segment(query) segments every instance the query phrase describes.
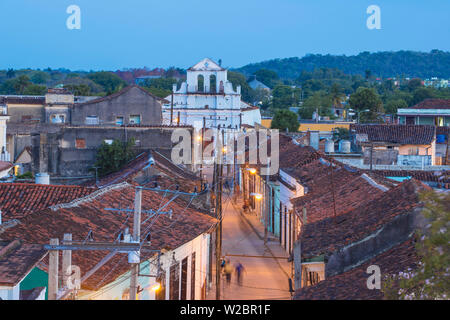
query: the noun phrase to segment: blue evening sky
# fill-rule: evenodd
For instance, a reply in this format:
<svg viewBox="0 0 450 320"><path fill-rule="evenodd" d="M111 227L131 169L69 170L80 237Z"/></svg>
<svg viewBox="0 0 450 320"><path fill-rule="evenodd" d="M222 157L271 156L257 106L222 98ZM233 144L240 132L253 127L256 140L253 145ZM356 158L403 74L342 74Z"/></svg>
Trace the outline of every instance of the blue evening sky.
<svg viewBox="0 0 450 320"><path fill-rule="evenodd" d="M222 60L225 67L239 67L248 63L270 59L297 56L301 57L308 53L353 55L363 51L415 50L428 51L435 49L450 51L450 0L233 0L58 0L0 0L0 68L68 68L74 70L113 70L130 67L189 67L204 57ZM369 30L366 26L366 8L373 3L381 8L381 30ZM81 7L81 30L70 30L65 26L68 15L65 10L71 3Z"/></svg>

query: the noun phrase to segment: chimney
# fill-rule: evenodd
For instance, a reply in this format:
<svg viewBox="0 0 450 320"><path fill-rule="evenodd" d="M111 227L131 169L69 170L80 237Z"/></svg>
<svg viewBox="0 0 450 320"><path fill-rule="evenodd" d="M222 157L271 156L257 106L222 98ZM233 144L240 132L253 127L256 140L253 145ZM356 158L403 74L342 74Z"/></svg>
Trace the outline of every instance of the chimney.
<svg viewBox="0 0 450 320"><path fill-rule="evenodd" d="M320 149L319 148L319 131L310 131L310 138L309 145L315 149L316 150Z"/></svg>
<svg viewBox="0 0 450 320"><path fill-rule="evenodd" d="M35 176L35 183L38 184L49 185L50 183L50 177L48 173L37 173Z"/></svg>

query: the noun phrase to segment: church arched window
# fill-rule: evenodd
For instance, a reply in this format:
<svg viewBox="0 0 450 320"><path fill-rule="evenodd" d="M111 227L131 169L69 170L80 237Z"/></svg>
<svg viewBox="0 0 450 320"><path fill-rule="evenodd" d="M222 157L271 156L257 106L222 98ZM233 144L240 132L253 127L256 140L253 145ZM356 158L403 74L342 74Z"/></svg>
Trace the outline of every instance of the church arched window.
<svg viewBox="0 0 450 320"><path fill-rule="evenodd" d="M197 91L200 92L204 92L204 76L202 75L198 75L197 82Z"/></svg>
<svg viewBox="0 0 450 320"><path fill-rule="evenodd" d="M210 75L210 92L215 93L217 90L216 85L217 87L217 80L216 75Z"/></svg>

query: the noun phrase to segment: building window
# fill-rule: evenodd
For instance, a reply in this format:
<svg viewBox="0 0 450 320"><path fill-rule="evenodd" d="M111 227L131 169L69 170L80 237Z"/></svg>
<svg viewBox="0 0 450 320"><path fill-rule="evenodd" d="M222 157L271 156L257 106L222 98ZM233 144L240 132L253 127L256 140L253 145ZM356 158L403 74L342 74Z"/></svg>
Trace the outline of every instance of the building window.
<svg viewBox="0 0 450 320"><path fill-rule="evenodd" d="M196 279L195 279L196 261L196 254L197 253L193 252L191 258L191 293L190 300L195 300L195 283Z"/></svg>
<svg viewBox="0 0 450 320"><path fill-rule="evenodd" d="M179 271L179 265L178 263L173 265L170 268L170 290L169 294L170 296L170 300L179 300L179 286L180 282Z"/></svg>
<svg viewBox="0 0 450 320"><path fill-rule="evenodd" d="M122 117L116 117L116 121L115 123L120 126L124 124L124 117L120 116Z"/></svg>
<svg viewBox="0 0 450 320"><path fill-rule="evenodd" d="M140 115L130 115L130 124L139 124L141 123L141 119Z"/></svg>
<svg viewBox="0 0 450 320"><path fill-rule="evenodd" d="M95 125L99 124L99 120L98 116L87 116L85 122L85 124L90 125Z"/></svg>
<svg viewBox="0 0 450 320"><path fill-rule="evenodd" d="M85 149L86 147L85 139L76 139L75 142L75 147L78 149Z"/></svg>
<svg viewBox="0 0 450 320"><path fill-rule="evenodd" d="M310 271L308 271L306 275L307 277L306 282L306 286L311 286L315 285L320 282L320 278L318 272Z"/></svg>
<svg viewBox="0 0 450 320"><path fill-rule="evenodd" d="M187 257L183 259L181 265L182 265L181 270L181 293L180 300L186 300L187 298L187 271L188 263L188 259Z"/></svg>
<svg viewBox="0 0 450 320"><path fill-rule="evenodd" d="M113 140L111 139L105 139L104 142L109 145L111 145L113 142Z"/></svg>

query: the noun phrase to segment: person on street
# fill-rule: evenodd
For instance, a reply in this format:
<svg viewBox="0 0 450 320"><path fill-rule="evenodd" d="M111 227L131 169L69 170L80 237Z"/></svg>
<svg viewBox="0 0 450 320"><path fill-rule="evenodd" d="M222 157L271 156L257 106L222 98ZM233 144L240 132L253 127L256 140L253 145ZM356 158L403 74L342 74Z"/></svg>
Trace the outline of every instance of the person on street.
<svg viewBox="0 0 450 320"><path fill-rule="evenodd" d="M224 269L225 274L226 278L227 285L229 286L231 283L231 278L233 270L230 260L228 259L225 264Z"/></svg>
<svg viewBox="0 0 450 320"><path fill-rule="evenodd" d="M238 262L235 267L237 278L238 284L241 285L242 285L243 276L243 272L245 272L245 269L243 265L239 262Z"/></svg>

